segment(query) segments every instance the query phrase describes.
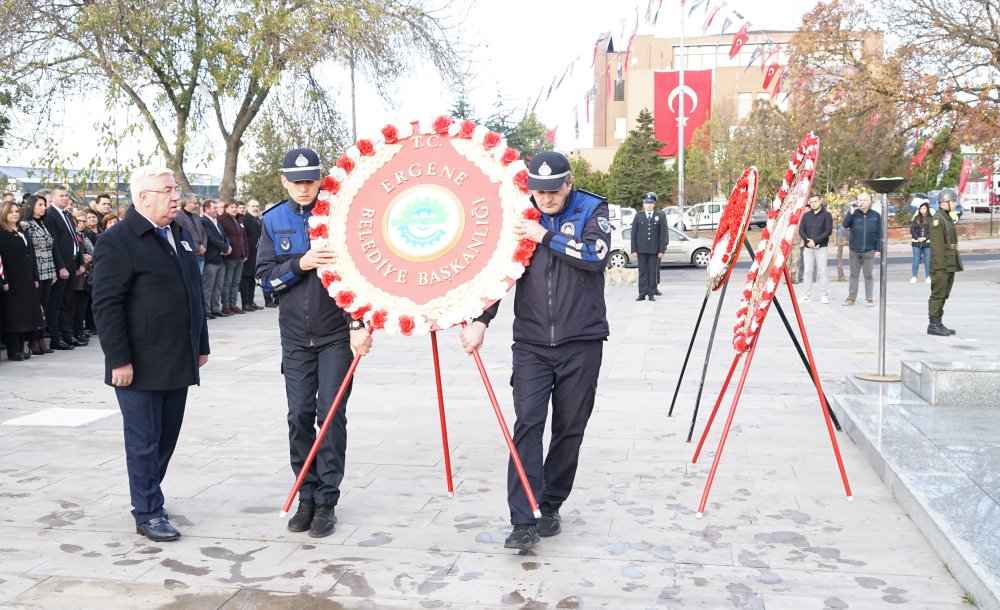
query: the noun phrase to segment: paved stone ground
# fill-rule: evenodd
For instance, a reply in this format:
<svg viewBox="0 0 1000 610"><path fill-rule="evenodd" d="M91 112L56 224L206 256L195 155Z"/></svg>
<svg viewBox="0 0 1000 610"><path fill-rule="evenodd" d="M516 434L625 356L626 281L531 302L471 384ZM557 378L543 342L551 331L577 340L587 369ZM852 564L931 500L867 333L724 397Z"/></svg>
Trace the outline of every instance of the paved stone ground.
<svg viewBox="0 0 1000 610"><path fill-rule="evenodd" d="M665 416L702 296L704 281L676 281L670 271L664 273L664 299L636 304L633 286L608 288L613 333L604 355L597 406L588 431L574 493L564 508L564 533L521 555L501 548L509 528L505 500L506 450L473 362L460 352L456 330L440 334L455 490L453 499L446 492L428 338L376 337L375 350L361 365L350 407L348 468L336 534L319 541L286 531L278 512L290 488L275 309L211 322L213 355L191 397L181 439L164 486L171 518L185 534L180 541L156 545L135 534L130 515L119 418L112 390L100 384L101 359L98 345L19 363L0 363L0 423L51 408L113 411L76 427L61 413L42 426L0 425L0 606L15 608L764 608L963 608L963 592L847 436L837 434L856 500L846 502L817 399L774 311L767 321L704 519L694 517L721 426L717 424L701 463L690 465L693 446L684 443L708 330L703 328L673 419ZM875 370L876 308L838 306L847 284L831 283L833 305L806 304L803 310L828 395L840 392L845 374ZM960 334L946 340L924 336L927 285L892 280L888 370L917 353L992 358L1000 330L968 316L947 318ZM510 298L490 331L482 354L510 424L513 418L509 389ZM725 308L702 404L704 421L733 355L728 343L736 285ZM956 312L994 307L995 280L959 281L950 307Z"/></svg>

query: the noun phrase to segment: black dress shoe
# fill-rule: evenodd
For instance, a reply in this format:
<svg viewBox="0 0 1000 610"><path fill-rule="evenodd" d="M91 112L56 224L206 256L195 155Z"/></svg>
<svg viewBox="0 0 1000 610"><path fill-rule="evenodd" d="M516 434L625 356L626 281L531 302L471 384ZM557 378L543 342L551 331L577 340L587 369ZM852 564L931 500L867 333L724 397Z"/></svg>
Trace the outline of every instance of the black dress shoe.
<svg viewBox="0 0 1000 610"><path fill-rule="evenodd" d="M162 517L157 517L137 525L135 533L143 535L152 541L159 542L174 540L181 536L180 532L170 524L166 518Z"/></svg>
<svg viewBox="0 0 1000 610"><path fill-rule="evenodd" d="M643 295L641 295L636 298L636 301L641 301L645 300L645 296Z"/></svg>
<svg viewBox="0 0 1000 610"><path fill-rule="evenodd" d="M334 533L336 521L335 512L335 507L331 505L318 504L309 529L308 536L315 538L325 537Z"/></svg>
<svg viewBox="0 0 1000 610"><path fill-rule="evenodd" d="M294 532L303 532L309 530L312 523L315 512L315 503L311 500L300 500L297 511L289 521L287 527L288 530Z"/></svg>
<svg viewBox="0 0 1000 610"><path fill-rule="evenodd" d="M79 335L73 338L82 346L86 346L89 345L89 337L85 335Z"/></svg>
<svg viewBox="0 0 1000 610"><path fill-rule="evenodd" d="M269 302L265 303L265 307L269 308L273 308L278 306L278 304L277 303L272 301L273 302Z"/></svg>
<svg viewBox="0 0 1000 610"><path fill-rule="evenodd" d="M216 317L228 317L232 315L233 314L223 311L220 311L216 312L212 312L214 313Z"/></svg>
<svg viewBox="0 0 1000 610"><path fill-rule="evenodd" d="M49 348L43 341L42 346L42 350L44 354L49 354L53 353L53 349Z"/></svg>
<svg viewBox="0 0 1000 610"><path fill-rule="evenodd" d="M214 313L209 312L209 313L206 314L206 318L210 320L212 319L216 319L218 316Z"/></svg>
<svg viewBox="0 0 1000 610"><path fill-rule="evenodd" d="M53 340L50 345L51 349L56 350L70 350L74 349L74 346L69 344L62 341L57 341Z"/></svg>
<svg viewBox="0 0 1000 610"><path fill-rule="evenodd" d="M649 295L648 300L651 301L656 301L655 296L651 295Z"/></svg>
<svg viewBox="0 0 1000 610"><path fill-rule="evenodd" d="M8 353L8 359L12 361L22 361L26 360L25 354L20 352L14 353Z"/></svg>
<svg viewBox="0 0 1000 610"><path fill-rule="evenodd" d="M661 290L657 289L654 291L654 295L657 296L662 296Z"/></svg>

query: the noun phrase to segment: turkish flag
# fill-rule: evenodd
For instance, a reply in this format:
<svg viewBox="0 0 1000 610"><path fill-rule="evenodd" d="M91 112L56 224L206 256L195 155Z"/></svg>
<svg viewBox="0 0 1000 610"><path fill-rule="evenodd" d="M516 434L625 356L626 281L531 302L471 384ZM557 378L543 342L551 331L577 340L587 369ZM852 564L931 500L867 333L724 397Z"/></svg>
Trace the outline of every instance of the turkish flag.
<svg viewBox="0 0 1000 610"><path fill-rule="evenodd" d="M744 45L749 40L748 29L750 22L746 22L734 36L729 54L729 58L734 58L740 51Z"/></svg>
<svg viewBox="0 0 1000 610"><path fill-rule="evenodd" d="M971 160L965 159L962 166L959 180L958 191L960 197L965 191L972 167Z"/></svg>
<svg viewBox="0 0 1000 610"><path fill-rule="evenodd" d="M763 84L763 89L769 89L771 83L774 78L778 73L779 67L777 62L773 62L767 69L765 77Z"/></svg>
<svg viewBox="0 0 1000 610"><path fill-rule="evenodd" d="M658 152L661 156L674 157L678 154L679 124L684 123L684 146L690 146L694 133L710 117L713 74L713 70L686 70L684 74L685 80L683 92L679 85L680 71L654 71L654 126L656 139L665 144ZM679 112L683 102L683 115Z"/></svg>

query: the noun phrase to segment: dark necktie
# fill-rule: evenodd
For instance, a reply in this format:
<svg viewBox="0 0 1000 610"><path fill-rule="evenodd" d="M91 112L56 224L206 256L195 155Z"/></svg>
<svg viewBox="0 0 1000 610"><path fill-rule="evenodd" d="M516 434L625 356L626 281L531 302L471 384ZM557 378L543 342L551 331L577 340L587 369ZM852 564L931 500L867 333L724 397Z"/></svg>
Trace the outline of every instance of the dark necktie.
<svg viewBox="0 0 1000 610"><path fill-rule="evenodd" d="M156 227L155 229L162 238L169 243L168 230L170 230L166 227Z"/></svg>

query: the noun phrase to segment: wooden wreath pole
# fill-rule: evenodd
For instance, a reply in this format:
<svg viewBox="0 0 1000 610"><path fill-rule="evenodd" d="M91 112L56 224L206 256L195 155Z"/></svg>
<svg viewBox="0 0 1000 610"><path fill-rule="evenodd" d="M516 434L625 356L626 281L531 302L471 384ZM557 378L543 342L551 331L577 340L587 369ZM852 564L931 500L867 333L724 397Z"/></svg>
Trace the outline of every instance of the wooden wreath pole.
<svg viewBox="0 0 1000 610"><path fill-rule="evenodd" d="M711 413L692 459L692 464L697 463L701 451L710 429L713 423L726 391L743 353L737 353L734 357L733 362L725 379L715 404Z"/></svg>
<svg viewBox="0 0 1000 610"><path fill-rule="evenodd" d="M773 300L773 304L781 319L805 368L811 379L813 379L813 370L809 360L792 328L790 323L776 296ZM828 413L837 431L841 431L842 429L836 416L832 409L828 408ZM747 239L745 245L748 251L753 257L753 252ZM829 404L824 393L823 398L824 404ZM817 386L819 392L823 391L821 387ZM799 310L796 304L795 309Z"/></svg>
<svg viewBox="0 0 1000 610"><path fill-rule="evenodd" d="M696 423L703 391L713 347L714 339L717 330L722 308L729 282L728 276L726 282L722 287L716 312L709 338L701 376L699 384L691 422L686 442L690 443L692 439L693 433Z"/></svg>
<svg viewBox="0 0 1000 610"><path fill-rule="evenodd" d="M834 431L830 414L830 408L822 388L814 358L810 346L801 314L795 297L794 290L791 285L790 276L786 266L784 271L785 279L793 305L805 349L811 365L811 372L814 385L817 390L828 431L847 497L848 501L853 501L853 495L848 480L837 440Z"/></svg>
<svg viewBox="0 0 1000 610"><path fill-rule="evenodd" d="M478 349L474 349L472 353L499 424L517 473L535 518L541 518L541 513L523 467L518 453L501 410ZM461 326L466 327L464 320Z"/></svg>
<svg viewBox="0 0 1000 610"><path fill-rule="evenodd" d="M318 433L310 451L302 466L294 484L279 515L281 517L287 516L291 506L308 471L318 451L320 445L351 381L362 356L361 354L356 354L346 374L333 401L322 426ZM371 334L370 326L367 333Z"/></svg>
<svg viewBox="0 0 1000 610"><path fill-rule="evenodd" d="M674 408L685 373L691 353L693 348L703 315L706 309L711 290L707 288L696 322L682 366L676 388L668 412L668 417L672 416ZM713 325L713 333L715 328Z"/></svg>
<svg viewBox="0 0 1000 610"><path fill-rule="evenodd" d="M702 518L710 491L734 417L736 410L748 373L758 341L763 322L761 319L761 325L756 332L749 351L745 360L743 370L734 395L733 400L710 470L696 516L698 520ZM705 435L708 431L708 426L706 426Z"/></svg>
<svg viewBox="0 0 1000 610"><path fill-rule="evenodd" d="M449 497L454 497L454 492L452 472L450 458L450 453L444 404L443 393L436 332L432 330L430 333L436 388L438 401L439 415L441 430L446 480Z"/></svg>

